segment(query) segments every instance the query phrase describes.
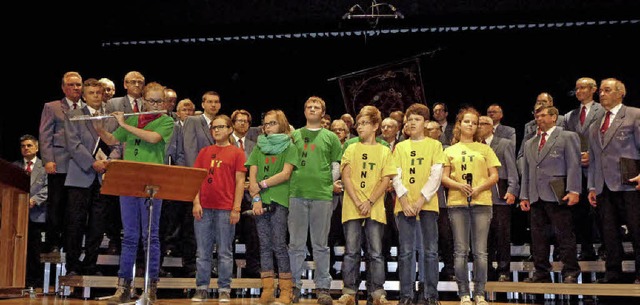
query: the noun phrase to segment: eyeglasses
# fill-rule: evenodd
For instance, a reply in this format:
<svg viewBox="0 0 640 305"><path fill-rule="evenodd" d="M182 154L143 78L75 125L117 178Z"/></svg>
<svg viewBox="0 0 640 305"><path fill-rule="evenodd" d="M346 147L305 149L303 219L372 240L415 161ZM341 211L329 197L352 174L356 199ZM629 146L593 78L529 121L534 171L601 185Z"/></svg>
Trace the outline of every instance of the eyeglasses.
<svg viewBox="0 0 640 305"><path fill-rule="evenodd" d="M245 119L237 119L232 122L237 123L235 122L239 123L249 123L249 121Z"/></svg>
<svg viewBox="0 0 640 305"><path fill-rule="evenodd" d="M278 122L276 121L272 121L268 122L266 122L262 125L265 127L268 127L278 125Z"/></svg>
<svg viewBox="0 0 640 305"><path fill-rule="evenodd" d="M155 105L162 104L164 101L162 99L152 100L153 99L148 99L144 98L143 100L148 103L153 104L157 104Z"/></svg>
<svg viewBox="0 0 640 305"><path fill-rule="evenodd" d="M127 80L126 82L130 84L139 85L144 85L145 82L142 80Z"/></svg>
<svg viewBox="0 0 640 305"><path fill-rule="evenodd" d="M371 121L361 121L363 122L359 122L355 124L356 127L363 126L371 124Z"/></svg>
<svg viewBox="0 0 640 305"><path fill-rule="evenodd" d="M345 132L345 129L341 128L335 128L331 130L335 133L340 132Z"/></svg>
<svg viewBox="0 0 640 305"><path fill-rule="evenodd" d="M224 125L214 125L216 126L211 126L211 129L215 131L217 131L228 128L230 126Z"/></svg>
<svg viewBox="0 0 640 305"><path fill-rule="evenodd" d="M479 125L493 125L490 123L484 122L480 122Z"/></svg>

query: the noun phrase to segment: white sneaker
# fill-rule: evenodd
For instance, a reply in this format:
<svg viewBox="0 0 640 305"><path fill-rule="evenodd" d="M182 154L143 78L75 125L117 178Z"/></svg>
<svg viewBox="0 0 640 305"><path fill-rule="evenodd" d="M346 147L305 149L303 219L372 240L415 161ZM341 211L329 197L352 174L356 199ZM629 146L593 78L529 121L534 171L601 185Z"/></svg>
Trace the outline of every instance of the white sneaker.
<svg viewBox="0 0 640 305"><path fill-rule="evenodd" d="M223 291L219 293L219 300L217 300L221 303L229 303L230 301L230 292L224 291Z"/></svg>
<svg viewBox="0 0 640 305"><path fill-rule="evenodd" d="M466 295L466 296L461 297L460 305L473 305L473 301L472 303L470 296Z"/></svg>
<svg viewBox="0 0 640 305"><path fill-rule="evenodd" d="M486 301L484 296L480 295L474 297L476 305L487 305L490 304Z"/></svg>

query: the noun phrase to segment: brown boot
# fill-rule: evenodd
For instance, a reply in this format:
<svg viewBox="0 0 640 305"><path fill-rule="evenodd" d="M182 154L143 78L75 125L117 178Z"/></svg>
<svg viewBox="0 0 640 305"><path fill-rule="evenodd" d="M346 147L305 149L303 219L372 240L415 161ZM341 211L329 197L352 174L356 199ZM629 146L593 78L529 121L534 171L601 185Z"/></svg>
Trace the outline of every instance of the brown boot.
<svg viewBox="0 0 640 305"><path fill-rule="evenodd" d="M152 280L154 279L150 280L149 289L149 290L147 293L148 298L150 303L153 304L157 299L157 289L158 279Z"/></svg>
<svg viewBox="0 0 640 305"><path fill-rule="evenodd" d="M123 303L130 302L131 300L131 284L132 280L130 278L129 280L122 278L118 278L118 286L116 291L114 295L107 300L107 304L111 305L115 305Z"/></svg>
<svg viewBox="0 0 640 305"><path fill-rule="evenodd" d="M278 285L280 289L280 296L278 299L278 303L287 305L292 304L293 298L293 288L292 273L280 273L279 276Z"/></svg>
<svg viewBox="0 0 640 305"><path fill-rule="evenodd" d="M273 271L269 271L265 272L261 272L262 292L258 304L267 305L273 303L275 299L274 294L275 285L274 278L275 275Z"/></svg>

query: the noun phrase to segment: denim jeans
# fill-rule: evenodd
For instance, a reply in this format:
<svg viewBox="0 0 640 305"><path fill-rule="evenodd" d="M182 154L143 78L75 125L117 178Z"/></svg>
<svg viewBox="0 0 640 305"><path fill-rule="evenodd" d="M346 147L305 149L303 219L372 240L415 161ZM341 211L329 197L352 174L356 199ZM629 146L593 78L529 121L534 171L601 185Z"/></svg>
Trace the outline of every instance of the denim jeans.
<svg viewBox="0 0 640 305"><path fill-rule="evenodd" d="M363 231L365 235L367 248L365 252L368 258L367 269L367 284L368 294L374 298L386 294L384 290L385 274L385 265L384 258L382 254L382 239L384 231L384 224L368 218L351 220L343 223L343 227L345 235L346 243L342 269L344 286L343 293L346 294L354 295L358 292L360 284L360 274L362 235Z"/></svg>
<svg viewBox="0 0 640 305"><path fill-rule="evenodd" d="M194 220L194 229L197 246L196 269L197 267L196 280L196 285L198 289L208 289L211 277L213 245L217 243L218 265L218 287L223 291L230 289L231 280L233 265L233 259L232 246L235 234L235 225L230 224L230 212L232 211L203 208L202 220Z"/></svg>
<svg viewBox="0 0 640 305"><path fill-rule="evenodd" d="M302 286L301 277L303 270L306 253L307 232L310 232L310 236L313 252L313 256L316 266L314 282L317 289L330 289L331 282L332 278L329 272L330 252L327 243L331 220L332 210L332 201L318 200L299 198L290 198L289 210L288 227L290 236L289 253L291 263L292 275L296 287L301 288Z"/></svg>
<svg viewBox="0 0 640 305"><path fill-rule="evenodd" d="M143 247L146 253L147 248L147 244L149 220L149 214L146 202L147 198L124 196L120 196L120 204L121 216L124 233L122 244L118 277L126 279L133 279L133 267L135 263L138 249L138 241L142 239ZM148 271L150 279L154 280L159 278L160 256L159 227L162 203L162 199L153 199L152 207L150 244L149 261L149 267Z"/></svg>
<svg viewBox="0 0 640 305"><path fill-rule="evenodd" d="M290 273L291 270L287 244L287 227L288 209L280 204L274 203L271 204L276 210L255 217L260 246L260 272L274 271L274 264L273 260L274 254L277 261L278 273Z"/></svg>
<svg viewBox="0 0 640 305"><path fill-rule="evenodd" d="M438 257L438 240L439 236L438 229L438 213L431 211L420 211L420 229L422 238L423 258L423 267L418 266L423 269L419 271L425 275L420 275L425 284L424 299L438 299L438 294L437 287L439 274Z"/></svg>
<svg viewBox="0 0 640 305"><path fill-rule="evenodd" d="M461 207L449 208L449 214L454 241L454 263L455 273L459 296L470 296L468 266L468 254L470 250L470 242L474 243L471 247L474 256L473 267L474 295L484 296L485 286L487 279L488 265L487 254L487 241L492 215L492 206L478 205L473 205L470 207Z"/></svg>

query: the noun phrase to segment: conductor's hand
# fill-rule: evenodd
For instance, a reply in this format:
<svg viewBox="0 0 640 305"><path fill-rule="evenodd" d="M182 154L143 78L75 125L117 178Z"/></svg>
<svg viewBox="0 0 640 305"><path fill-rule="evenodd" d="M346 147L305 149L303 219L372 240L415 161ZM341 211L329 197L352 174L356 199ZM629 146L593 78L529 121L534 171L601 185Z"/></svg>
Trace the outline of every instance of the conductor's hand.
<svg viewBox="0 0 640 305"><path fill-rule="evenodd" d="M526 212L529 211L530 211L530 204L529 200L521 200L520 205L521 210Z"/></svg>
<svg viewBox="0 0 640 305"><path fill-rule="evenodd" d="M192 209L192 213L195 220L199 220L198 221L202 219L203 212L202 208L200 204L194 204Z"/></svg>

